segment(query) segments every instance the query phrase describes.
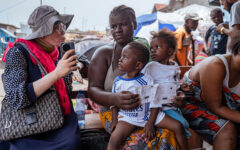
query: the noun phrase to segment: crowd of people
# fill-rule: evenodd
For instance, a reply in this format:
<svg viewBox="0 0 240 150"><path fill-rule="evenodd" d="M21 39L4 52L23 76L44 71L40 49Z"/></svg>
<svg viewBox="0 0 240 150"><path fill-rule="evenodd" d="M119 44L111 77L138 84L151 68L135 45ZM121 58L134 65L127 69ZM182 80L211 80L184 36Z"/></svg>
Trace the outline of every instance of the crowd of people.
<svg viewBox="0 0 240 150"><path fill-rule="evenodd" d="M106 131L111 135L107 148L108 150L123 149L177 149L185 150L192 149L201 149L203 139L213 145L213 149L222 150L234 150L240 146L238 128L240 112L240 67L240 0L221 0L221 4L229 11L231 16L229 22L223 22L223 12L218 8L214 8L209 15L214 23L207 31L205 35L205 52L210 56L196 65L189 57L190 46L194 43L191 32L197 29L200 18L197 13L190 13L185 16L183 26L174 32L164 29L157 32L152 32L150 46L144 38L134 37L134 31L137 27L135 12L132 8L124 5L114 7L109 15L110 30L114 41L98 48L92 57L88 67L88 61L79 59L74 53L74 48L64 52L59 49L60 44L65 40L64 35L72 20L74 15L62 15L50 6L41 6L35 9L29 17L28 24L32 30L31 34L24 39L18 39L12 48L5 52L4 60L6 64L4 74L6 94L5 98L12 109L22 110L32 105L43 95L49 94L54 86L63 113L64 121L63 125L58 129L6 141L0 141L0 149L21 150L76 150L81 149L81 133L78 125L78 121L71 102L72 79L79 78L71 73L77 70L88 69L88 77L89 83L88 92L90 99L101 106L99 117ZM190 70L185 73L184 78L180 80L180 66L187 66L192 65ZM44 76L39 69L38 62L42 65L48 74Z"/></svg>

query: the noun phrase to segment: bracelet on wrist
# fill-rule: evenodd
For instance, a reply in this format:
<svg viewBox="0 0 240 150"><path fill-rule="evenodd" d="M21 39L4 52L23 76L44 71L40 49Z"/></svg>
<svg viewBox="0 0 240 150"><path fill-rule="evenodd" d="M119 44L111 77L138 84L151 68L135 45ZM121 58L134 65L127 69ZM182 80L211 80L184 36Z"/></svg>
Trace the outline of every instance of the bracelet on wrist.
<svg viewBox="0 0 240 150"><path fill-rule="evenodd" d="M224 28L223 26L220 30L220 33L223 34L224 34Z"/></svg>

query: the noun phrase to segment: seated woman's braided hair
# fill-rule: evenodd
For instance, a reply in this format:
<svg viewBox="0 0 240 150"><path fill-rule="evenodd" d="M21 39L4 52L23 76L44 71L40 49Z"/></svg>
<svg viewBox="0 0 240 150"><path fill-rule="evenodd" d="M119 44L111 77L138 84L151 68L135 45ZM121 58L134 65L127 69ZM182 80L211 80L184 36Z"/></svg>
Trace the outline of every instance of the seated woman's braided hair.
<svg viewBox="0 0 240 150"><path fill-rule="evenodd" d="M111 17L114 16L118 15L119 14L125 14L131 17L129 18L134 22L136 23L136 19L135 12L132 8L124 5L119 5L121 6L116 7L110 12L109 19L109 21Z"/></svg>

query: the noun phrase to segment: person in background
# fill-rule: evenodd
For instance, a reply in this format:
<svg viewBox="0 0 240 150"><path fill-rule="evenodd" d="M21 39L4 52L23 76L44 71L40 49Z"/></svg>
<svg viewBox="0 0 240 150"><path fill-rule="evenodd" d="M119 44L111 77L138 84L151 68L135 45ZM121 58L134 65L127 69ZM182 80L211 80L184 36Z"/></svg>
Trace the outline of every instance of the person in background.
<svg viewBox="0 0 240 150"><path fill-rule="evenodd" d="M220 8L215 8L211 11L210 15L211 19L215 24L215 25L210 26L205 35L205 48L210 55L223 54L227 53L226 52L226 48L228 36L226 34L222 34L216 30L218 25L222 23L223 23L223 18L224 14ZM208 49L209 37L211 37L211 41L210 46ZM224 23L227 24L229 23Z"/></svg>
<svg viewBox="0 0 240 150"><path fill-rule="evenodd" d="M153 96L158 99L153 99L147 102L142 102L137 108L130 111L120 109L115 106L111 106L113 120L111 126L111 135L110 140L108 146L108 150L118 150L126 137L137 127L144 127L144 132L149 140L152 140L155 136L155 127L163 128L172 130L175 134L179 145L181 150L187 150L188 148L187 140L185 136L183 136L184 132L184 128L182 127L181 123L165 114L164 112L160 111L160 107L162 107L162 99L156 96ZM147 48L143 45L137 42L130 42L123 48L121 57L118 65L119 69L125 73L117 77L114 81L112 92L117 93L125 92L136 93L136 88L146 85L153 85L154 83L152 77L148 75L140 72L147 63L149 59L149 52ZM168 88L166 83L165 85L159 86L159 88ZM151 93L151 95L155 95L160 94L155 91L155 93ZM169 89L168 92L172 92ZM138 93L141 95L142 93Z"/></svg>
<svg viewBox="0 0 240 150"><path fill-rule="evenodd" d="M226 11L230 12L230 20L229 25L223 24L223 23L218 25L217 30L219 32L223 34L225 34L229 36L231 36L229 35L236 36L231 34L236 34L237 32L235 31L240 30L240 1L238 0L220 0L220 1Z"/></svg>
<svg viewBox="0 0 240 150"><path fill-rule="evenodd" d="M69 95L72 89L71 84L72 79L71 76L71 72L77 69L76 63L77 55L70 56L74 51L73 49L68 51L62 56L58 49L58 47L65 39L64 35L66 30L69 26L73 18L73 15L63 15L50 6L45 5L36 8L29 17L28 23L33 32L24 39L18 39L14 45L6 54L5 76L6 86L6 95L5 97L8 101L9 105L14 109L20 109L28 106L38 100L39 97L44 94L48 94L50 87L54 86L58 95L64 117L64 123L62 127L56 130L29 136L10 141L10 150L58 150L62 149L67 150L78 150L80 147L80 133L76 115L74 112ZM48 73L46 76L42 76L40 71L36 62L22 45L17 43L24 43L40 62Z"/></svg>
<svg viewBox="0 0 240 150"><path fill-rule="evenodd" d="M185 23L181 28L180 28L175 31L175 35L177 39L177 46L176 59L177 63L181 66L185 66L192 65L193 63L188 56L189 54L190 46L192 42L192 40L191 31L195 31L197 29L199 20L203 19L199 17L198 14L194 13L189 13L184 17Z"/></svg>
<svg viewBox="0 0 240 150"><path fill-rule="evenodd" d="M196 65L187 72L184 77L184 82L192 84L194 91L193 95L187 99L187 103L182 110L183 115L190 125L190 128L197 132L199 135L213 145L213 149L220 150L234 150L240 146L236 144L239 143L239 133L237 132L239 128L240 118L240 114L239 110L240 106L240 67L239 69L240 61L240 31L237 31L237 33L229 36L230 41L227 45L231 51L231 54L220 55L216 55L212 57L209 57L204 60Z"/></svg>
<svg viewBox="0 0 240 150"><path fill-rule="evenodd" d="M112 121L111 109L110 111L109 106L116 106L121 109L130 110L138 107L140 104L139 96L135 94L127 93L111 93L114 79L118 76L124 73L118 69L118 62L121 56L122 51L123 47L134 40L133 33L137 26L135 13L133 9L124 5L114 7L109 16L109 21L112 35L115 42L104 46L99 48L94 54L90 63L88 70L89 87L88 91L91 99L98 104L102 105L100 114L100 118L107 132L110 133L110 129ZM131 133L128 139L125 143L124 148L133 149L151 149L155 148L164 149L177 149L178 146L175 138L174 133L166 129L160 129L158 128L156 132L156 137L151 141L147 141L144 135L144 130L142 129L134 131Z"/></svg>

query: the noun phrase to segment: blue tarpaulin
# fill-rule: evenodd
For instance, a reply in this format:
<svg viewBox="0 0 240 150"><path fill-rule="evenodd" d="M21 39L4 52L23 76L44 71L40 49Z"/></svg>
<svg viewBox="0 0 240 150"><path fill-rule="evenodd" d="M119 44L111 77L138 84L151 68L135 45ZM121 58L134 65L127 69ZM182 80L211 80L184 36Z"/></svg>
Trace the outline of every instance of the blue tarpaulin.
<svg viewBox="0 0 240 150"><path fill-rule="evenodd" d="M140 31L143 26L145 26L149 25L153 23L157 20L158 20L158 28L159 30L163 28L167 28L172 31L175 31L176 29L173 24L167 23L161 23L161 21L159 21L157 16L157 12L156 12L152 14L145 14L138 17L137 18L137 28L134 32L135 37L139 31Z"/></svg>
<svg viewBox="0 0 240 150"><path fill-rule="evenodd" d="M16 36L14 34L3 28L0 28L0 57L2 57L7 46L8 42L14 42L16 38Z"/></svg>

